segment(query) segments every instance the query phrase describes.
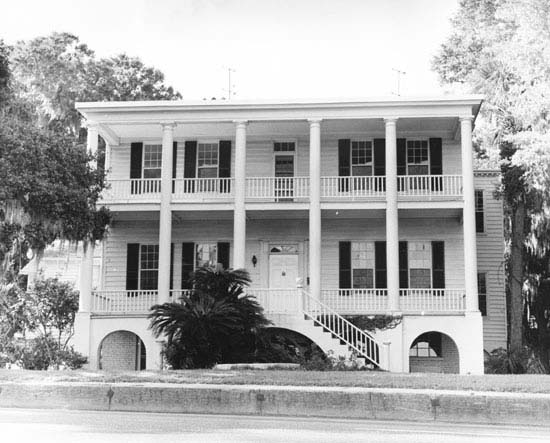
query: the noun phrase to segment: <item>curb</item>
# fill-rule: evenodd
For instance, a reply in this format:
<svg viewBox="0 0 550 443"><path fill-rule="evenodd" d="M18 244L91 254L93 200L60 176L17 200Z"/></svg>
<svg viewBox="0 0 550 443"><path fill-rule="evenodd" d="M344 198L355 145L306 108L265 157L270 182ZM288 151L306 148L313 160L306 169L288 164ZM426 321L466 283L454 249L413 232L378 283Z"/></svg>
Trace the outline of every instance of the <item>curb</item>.
<svg viewBox="0 0 550 443"><path fill-rule="evenodd" d="M459 423L538 425L550 421L550 394L538 394L400 389L236 385L175 384L155 383L140 384L134 383L62 383L26 384L0 382L0 407L142 412L213 414L262 415L304 417L325 417L329 418L453 422Z"/></svg>

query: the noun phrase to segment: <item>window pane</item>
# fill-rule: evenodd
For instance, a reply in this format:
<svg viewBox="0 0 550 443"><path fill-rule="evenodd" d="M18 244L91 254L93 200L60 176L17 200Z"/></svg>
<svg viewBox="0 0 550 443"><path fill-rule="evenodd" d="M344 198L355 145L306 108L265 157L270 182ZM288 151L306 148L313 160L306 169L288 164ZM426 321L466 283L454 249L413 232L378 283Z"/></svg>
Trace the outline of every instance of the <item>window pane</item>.
<svg viewBox="0 0 550 443"><path fill-rule="evenodd" d="M429 151L428 150L428 144L426 140L407 140L407 152L408 174L411 175L425 175L429 173L428 166ZM424 165L423 167L419 167L418 165Z"/></svg>
<svg viewBox="0 0 550 443"><path fill-rule="evenodd" d="M294 152L295 150L295 143L293 142L275 142L274 145L274 151L277 152Z"/></svg>
<svg viewBox="0 0 550 443"><path fill-rule="evenodd" d="M353 141L351 153L352 157L352 165L364 165L372 163L372 146L370 141Z"/></svg>
<svg viewBox="0 0 550 443"><path fill-rule="evenodd" d="M159 252L158 245L141 245L140 256L140 289L145 290L156 290L158 286L158 262L159 258L158 256Z"/></svg>
<svg viewBox="0 0 550 443"><path fill-rule="evenodd" d="M198 169L198 178L216 178L218 173L218 169L217 168L207 167L203 167Z"/></svg>
<svg viewBox="0 0 550 443"><path fill-rule="evenodd" d="M373 288L374 284L373 279L373 269L353 269L353 288Z"/></svg>
<svg viewBox="0 0 550 443"><path fill-rule="evenodd" d="M430 269L410 269L410 288L431 288L431 274Z"/></svg>
<svg viewBox="0 0 550 443"><path fill-rule="evenodd" d="M198 146L198 163L199 168L202 166L218 166L218 143L199 143Z"/></svg>
<svg viewBox="0 0 550 443"><path fill-rule="evenodd" d="M195 266L198 267L208 266L211 267L215 267L217 263L217 243L203 243L196 245L196 255Z"/></svg>
<svg viewBox="0 0 550 443"><path fill-rule="evenodd" d="M158 169L144 169L143 174L143 178L149 179L160 178L161 176L161 170L160 168Z"/></svg>

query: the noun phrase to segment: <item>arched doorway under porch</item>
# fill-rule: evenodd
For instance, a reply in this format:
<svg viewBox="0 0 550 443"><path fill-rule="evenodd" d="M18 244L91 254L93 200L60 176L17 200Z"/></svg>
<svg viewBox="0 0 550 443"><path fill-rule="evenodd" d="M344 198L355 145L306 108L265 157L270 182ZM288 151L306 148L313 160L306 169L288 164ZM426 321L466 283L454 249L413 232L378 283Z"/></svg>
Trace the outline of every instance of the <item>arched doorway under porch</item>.
<svg viewBox="0 0 550 443"><path fill-rule="evenodd" d="M100 370L113 371L121 371L146 370L146 348L144 343L138 335L132 332L124 330L119 330L110 333L104 337L100 344L98 351L98 367Z"/></svg>
<svg viewBox="0 0 550 443"><path fill-rule="evenodd" d="M430 331L422 334L415 338L409 349L409 372L416 372L439 373L453 373L458 374L460 370L459 361L459 353L458 348L454 340L446 334L436 331Z"/></svg>

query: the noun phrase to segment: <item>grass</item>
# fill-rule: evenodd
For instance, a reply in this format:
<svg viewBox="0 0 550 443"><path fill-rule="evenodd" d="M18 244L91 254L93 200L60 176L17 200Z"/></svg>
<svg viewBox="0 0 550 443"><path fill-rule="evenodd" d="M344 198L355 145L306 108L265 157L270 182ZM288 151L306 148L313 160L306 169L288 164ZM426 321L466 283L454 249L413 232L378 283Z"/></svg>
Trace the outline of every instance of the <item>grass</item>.
<svg viewBox="0 0 550 443"><path fill-rule="evenodd" d="M208 370L151 371L110 373L79 370L75 371L46 371L0 370L0 381L37 383L60 382L98 382L111 383L118 382L149 383L173 383L188 384L195 383L244 385L242 384L341 387L404 388L512 392L541 393L550 393L550 375L500 375L466 376L450 374L400 374L371 371L350 371L346 372L289 370L234 370L230 371Z"/></svg>

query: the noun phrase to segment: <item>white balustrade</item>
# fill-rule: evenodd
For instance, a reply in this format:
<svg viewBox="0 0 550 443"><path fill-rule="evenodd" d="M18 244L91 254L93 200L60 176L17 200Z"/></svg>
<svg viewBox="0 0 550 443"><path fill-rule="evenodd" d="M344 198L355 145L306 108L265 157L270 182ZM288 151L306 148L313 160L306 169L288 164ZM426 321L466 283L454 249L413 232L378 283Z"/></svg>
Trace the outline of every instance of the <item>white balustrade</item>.
<svg viewBox="0 0 550 443"><path fill-rule="evenodd" d="M302 300L301 291L295 288L283 289L275 289L271 288L267 289L263 288L259 289L253 288L255 289L248 289L246 294L254 296L267 314L293 314L295 315L301 312L302 308Z"/></svg>
<svg viewBox="0 0 550 443"><path fill-rule="evenodd" d="M160 199L161 183L160 179L115 179L113 180L108 180L106 184L106 189L103 191L102 198L105 201L136 200Z"/></svg>
<svg viewBox="0 0 550 443"><path fill-rule="evenodd" d="M386 312L388 307L387 289L358 289L334 289L322 290L320 301L341 314L362 314L376 312Z"/></svg>
<svg viewBox="0 0 550 443"><path fill-rule="evenodd" d="M104 314L119 313L147 313L152 305L157 304L158 295L158 291L154 290L149 291L145 290L122 290L118 291L93 291L93 295L92 312Z"/></svg>
<svg viewBox="0 0 550 443"><path fill-rule="evenodd" d="M405 313L410 312L420 313L425 312L439 312L443 313L448 312L464 312L466 307L465 298L465 293L464 289L418 289L400 289L400 310Z"/></svg>
<svg viewBox="0 0 550 443"><path fill-rule="evenodd" d="M251 177L246 179L246 200L274 201L284 201L303 200L309 198L309 177Z"/></svg>
<svg viewBox="0 0 550 443"><path fill-rule="evenodd" d="M170 290L169 297L170 295L170 302L181 302L183 299L188 298L191 293L191 290L187 289L179 289L177 290Z"/></svg>
<svg viewBox="0 0 550 443"><path fill-rule="evenodd" d="M404 176L398 176L398 197L443 198L458 198L462 197L462 175L406 175Z"/></svg>
<svg viewBox="0 0 550 443"><path fill-rule="evenodd" d="M385 194L385 176L328 176L326 177L321 177L321 198L327 200L338 199L336 200L345 199L349 200L362 199L377 199L384 198Z"/></svg>
<svg viewBox="0 0 550 443"><path fill-rule="evenodd" d="M180 200L184 201L195 200L228 200L233 198L233 178L186 178L182 179L173 179L173 200Z"/></svg>

